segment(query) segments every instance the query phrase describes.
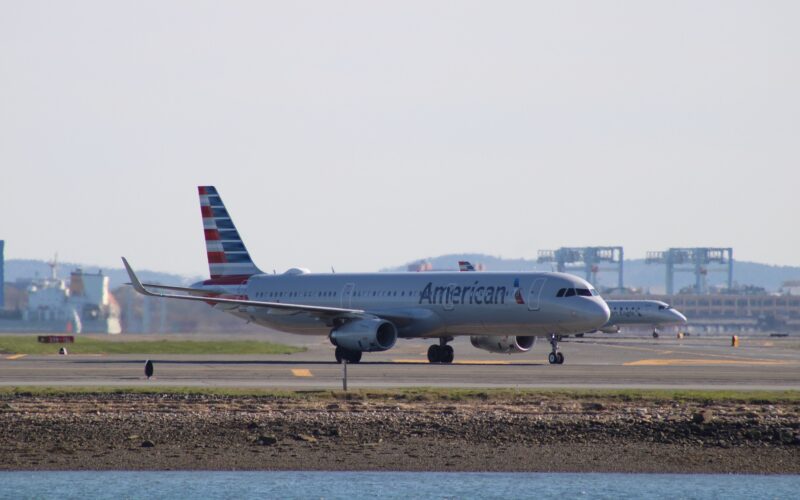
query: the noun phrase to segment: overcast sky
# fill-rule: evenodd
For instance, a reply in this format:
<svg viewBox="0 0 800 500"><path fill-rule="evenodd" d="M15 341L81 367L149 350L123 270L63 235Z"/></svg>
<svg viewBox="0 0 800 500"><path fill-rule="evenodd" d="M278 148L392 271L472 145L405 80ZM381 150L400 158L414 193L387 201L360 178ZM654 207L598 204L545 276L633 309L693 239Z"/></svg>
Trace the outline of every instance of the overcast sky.
<svg viewBox="0 0 800 500"><path fill-rule="evenodd" d="M370 271L422 257L461 251L534 258L538 250L575 245L623 245L630 259L673 246L732 246L737 259L800 266L800 29L800 1L466 2L212 1L0 1L0 239L6 239L6 258L49 258L56 250L62 260L117 267L123 254L137 267L195 275L208 273L195 186L216 184L256 263L268 271L300 265L319 271Z"/></svg>

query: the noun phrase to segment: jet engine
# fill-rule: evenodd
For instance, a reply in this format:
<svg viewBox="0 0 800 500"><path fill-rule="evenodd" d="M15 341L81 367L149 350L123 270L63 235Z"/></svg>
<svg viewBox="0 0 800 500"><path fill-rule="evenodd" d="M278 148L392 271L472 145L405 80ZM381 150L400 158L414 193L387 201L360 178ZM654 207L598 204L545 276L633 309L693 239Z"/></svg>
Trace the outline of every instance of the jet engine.
<svg viewBox="0 0 800 500"><path fill-rule="evenodd" d="M617 333L621 330L620 329L619 325L610 325L600 329L601 332L606 333Z"/></svg>
<svg viewBox="0 0 800 500"><path fill-rule="evenodd" d="M391 322L377 318L366 318L351 321L331 331L329 338L335 346L354 351L371 352L388 350L394 346L398 335L396 327Z"/></svg>
<svg viewBox="0 0 800 500"><path fill-rule="evenodd" d="M494 353L505 353L509 354L516 353L521 353L529 351L534 345L536 338L532 336L471 336L470 341L474 347Z"/></svg>

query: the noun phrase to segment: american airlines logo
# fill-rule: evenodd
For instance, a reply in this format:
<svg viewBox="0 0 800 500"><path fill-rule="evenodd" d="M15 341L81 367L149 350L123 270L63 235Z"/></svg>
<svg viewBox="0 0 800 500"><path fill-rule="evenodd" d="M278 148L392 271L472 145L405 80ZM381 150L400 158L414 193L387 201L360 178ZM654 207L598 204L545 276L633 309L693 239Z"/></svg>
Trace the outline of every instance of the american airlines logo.
<svg viewBox="0 0 800 500"><path fill-rule="evenodd" d="M455 305L464 304L505 304L505 300L507 288L503 286L486 286L480 285L479 281L475 281L472 286L434 286L430 281L425 287L420 294L419 304L451 304Z"/></svg>

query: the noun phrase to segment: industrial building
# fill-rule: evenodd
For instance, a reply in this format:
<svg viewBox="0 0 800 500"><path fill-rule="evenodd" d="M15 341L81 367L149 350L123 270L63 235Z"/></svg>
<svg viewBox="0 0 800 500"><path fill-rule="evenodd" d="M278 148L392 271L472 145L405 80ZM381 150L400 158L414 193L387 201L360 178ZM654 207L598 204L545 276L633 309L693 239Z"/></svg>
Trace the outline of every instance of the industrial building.
<svg viewBox="0 0 800 500"><path fill-rule="evenodd" d="M647 251L646 264L664 264L666 272L666 295L674 295L674 278L675 272L692 272L695 276L695 282L694 289L690 292L701 294L708 293L706 278L709 272L724 272L727 276L727 287L729 291L733 288L733 248L697 247L693 248L670 248L665 251Z"/></svg>
<svg viewBox="0 0 800 500"><path fill-rule="evenodd" d="M18 310L6 311L0 318L0 331L29 332L109 333L114 334L121 333L119 306L109 290L109 278L101 273L85 273L79 268L71 272L69 281L57 278L57 263L54 259L51 263L51 273L50 277L24 280L14 283L15 287L23 291L26 301ZM0 276L3 276L4 261L0 253Z"/></svg>
<svg viewBox="0 0 800 500"><path fill-rule="evenodd" d="M4 270L5 262L4 255L4 251L5 241L0 239L0 312L5 308L4 283L5 285Z"/></svg>
<svg viewBox="0 0 800 500"><path fill-rule="evenodd" d="M594 246L592 247L562 247L556 250L540 250L538 254L537 263L556 263L558 272L567 272L581 276L591 283L596 284L598 273L609 271L617 274L617 289L624 289L624 251L622 246Z"/></svg>

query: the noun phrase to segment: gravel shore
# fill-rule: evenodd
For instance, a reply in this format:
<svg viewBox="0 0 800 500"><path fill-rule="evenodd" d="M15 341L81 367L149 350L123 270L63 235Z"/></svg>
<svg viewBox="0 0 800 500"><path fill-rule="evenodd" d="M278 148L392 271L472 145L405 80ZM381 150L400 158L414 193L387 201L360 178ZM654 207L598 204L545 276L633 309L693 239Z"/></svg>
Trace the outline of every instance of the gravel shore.
<svg viewBox="0 0 800 500"><path fill-rule="evenodd" d="M43 396L23 395L0 396L0 470L167 470L171 469L248 470L528 471L637 472L800 473L800 403L755 404L732 401L708 402L626 401L614 398L570 398L563 396L533 395L507 399L450 401L380 397L285 399L271 397L132 394Z"/></svg>

